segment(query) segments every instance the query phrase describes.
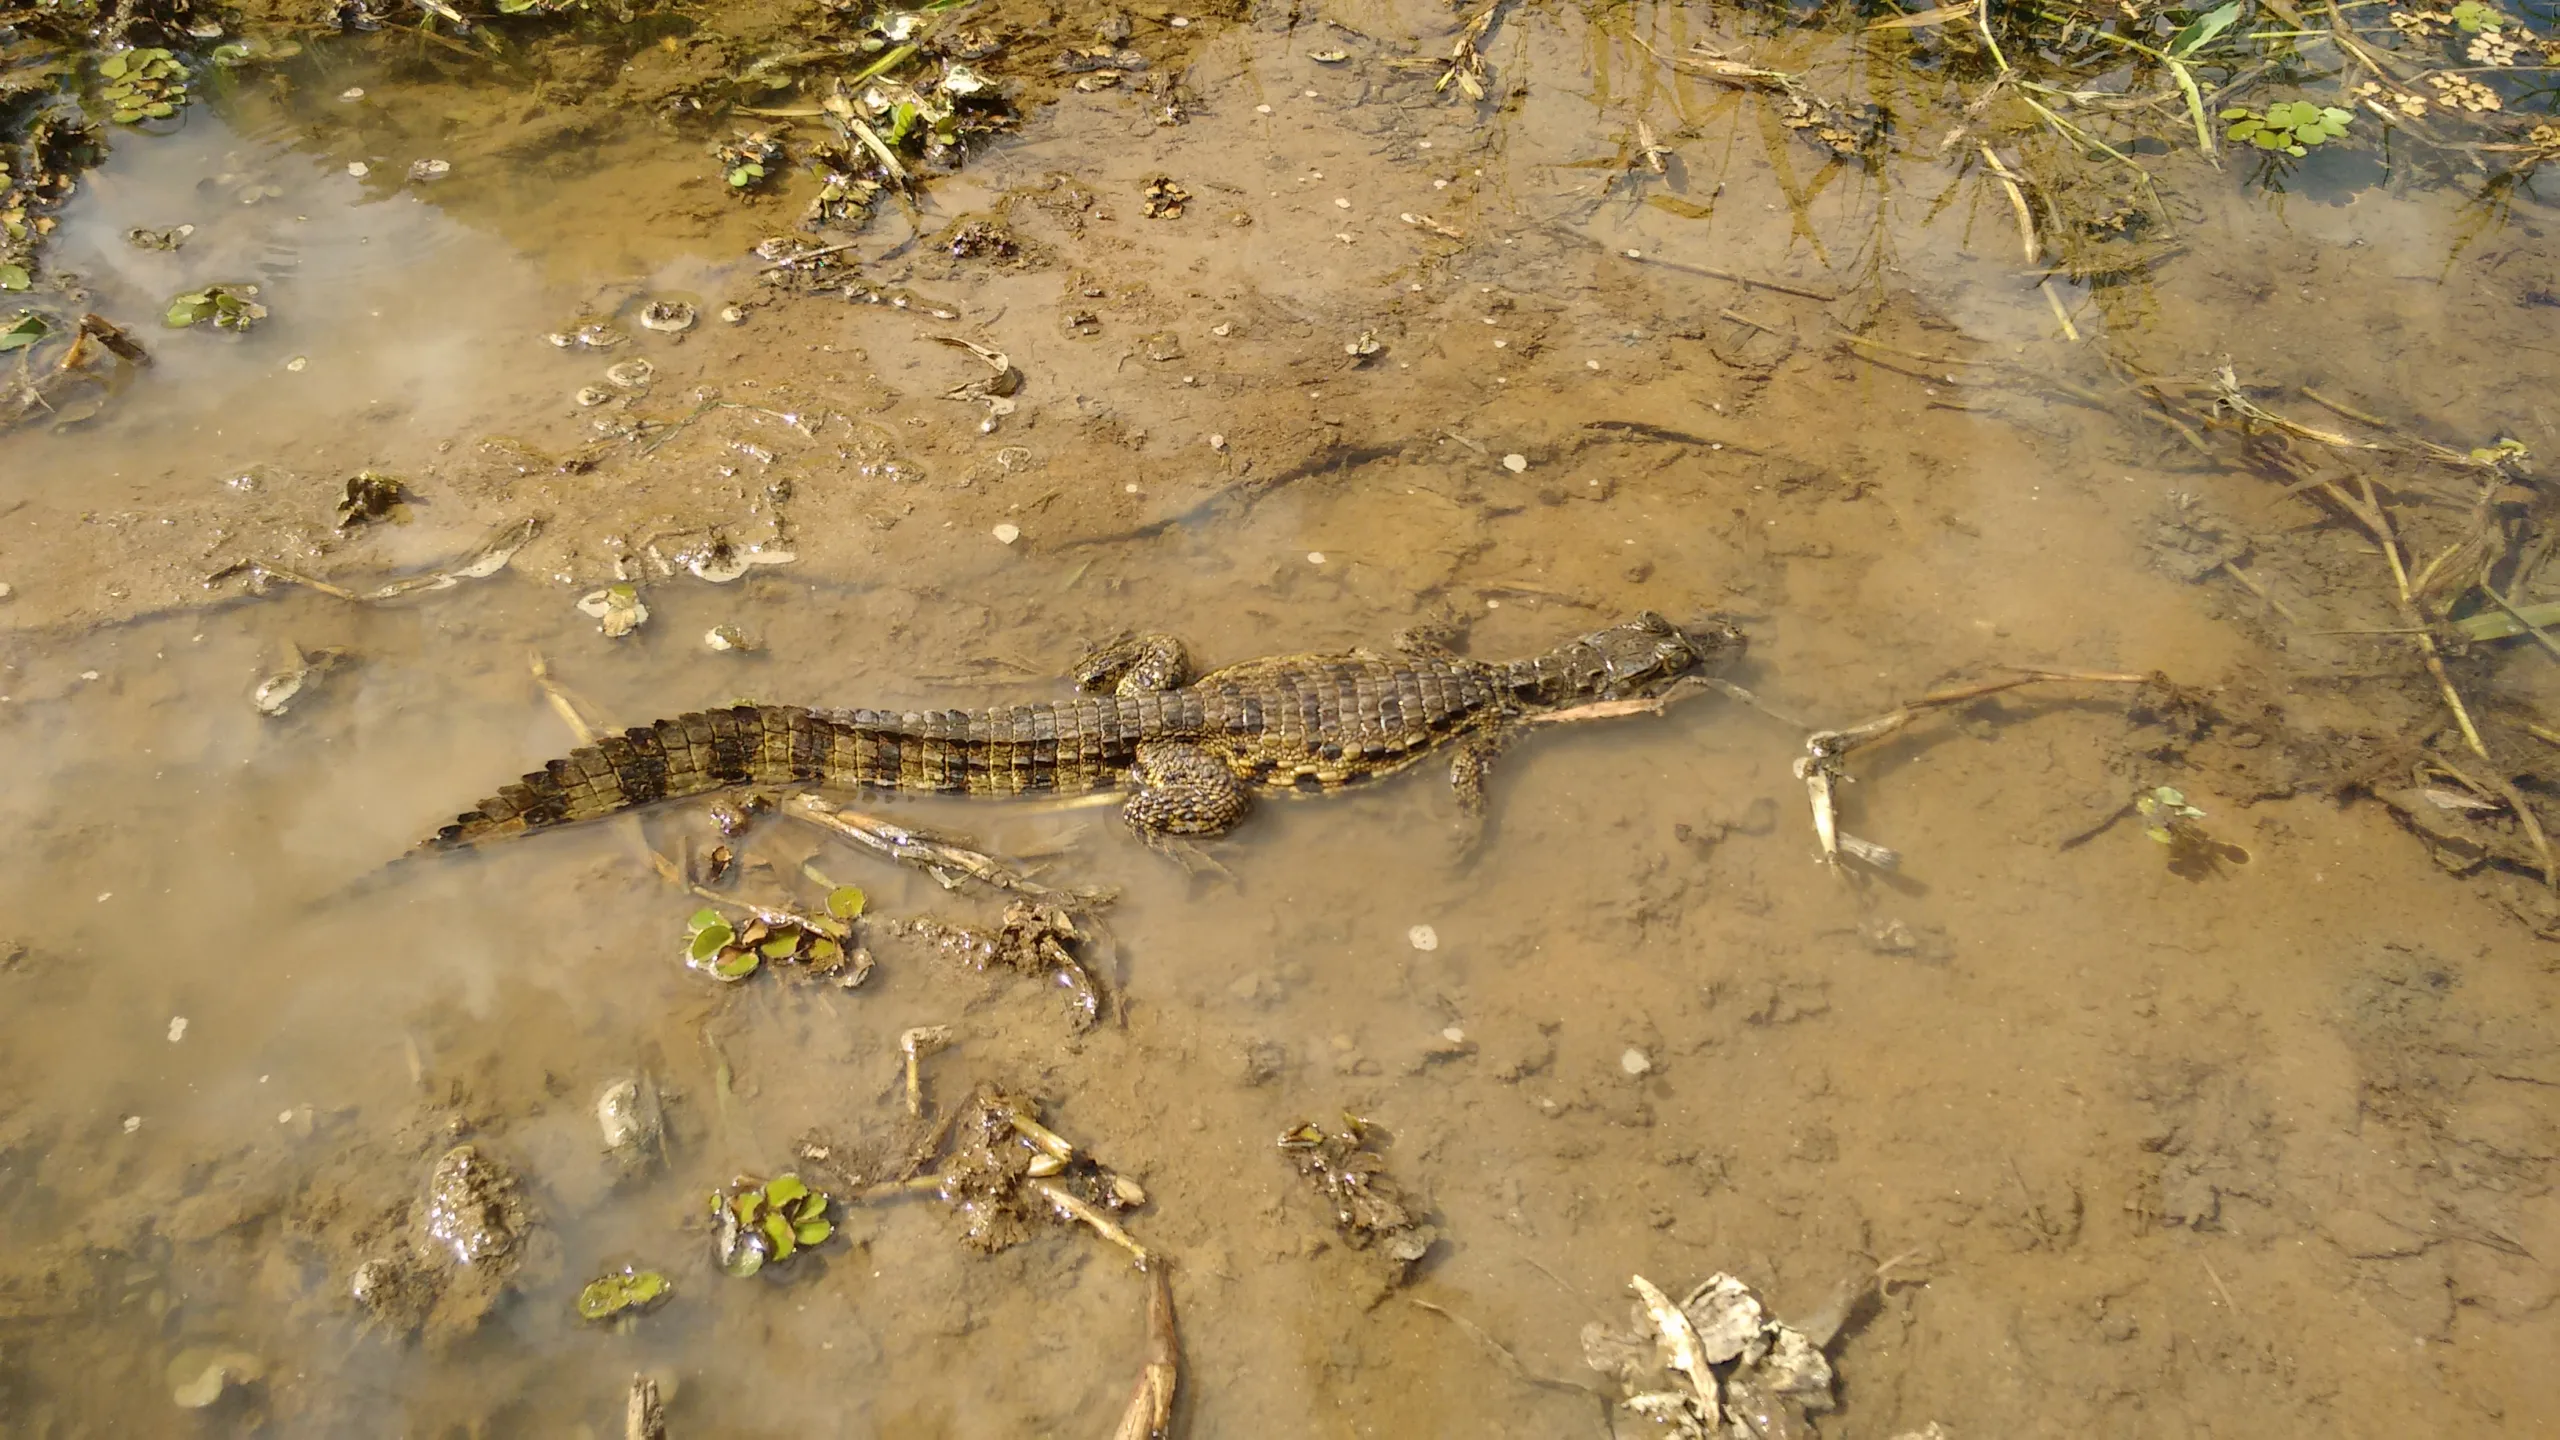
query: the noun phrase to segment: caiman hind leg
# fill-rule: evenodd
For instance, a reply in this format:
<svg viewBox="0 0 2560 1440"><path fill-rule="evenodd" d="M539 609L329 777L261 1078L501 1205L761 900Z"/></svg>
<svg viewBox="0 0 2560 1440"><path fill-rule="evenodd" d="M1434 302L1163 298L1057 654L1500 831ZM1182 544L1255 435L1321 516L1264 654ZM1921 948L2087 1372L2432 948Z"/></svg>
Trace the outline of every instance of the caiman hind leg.
<svg viewBox="0 0 2560 1440"><path fill-rule="evenodd" d="M1123 808L1124 818L1141 839L1156 845L1171 837L1203 837L1221 835L1239 823L1251 810L1251 792L1222 759L1200 746L1173 742L1150 742L1139 745L1129 778L1132 792Z"/></svg>
<svg viewBox="0 0 2560 1440"><path fill-rule="evenodd" d="M1188 683L1191 673L1186 650L1180 639L1160 632L1122 636L1093 650L1072 673L1080 689L1124 695L1168 692Z"/></svg>

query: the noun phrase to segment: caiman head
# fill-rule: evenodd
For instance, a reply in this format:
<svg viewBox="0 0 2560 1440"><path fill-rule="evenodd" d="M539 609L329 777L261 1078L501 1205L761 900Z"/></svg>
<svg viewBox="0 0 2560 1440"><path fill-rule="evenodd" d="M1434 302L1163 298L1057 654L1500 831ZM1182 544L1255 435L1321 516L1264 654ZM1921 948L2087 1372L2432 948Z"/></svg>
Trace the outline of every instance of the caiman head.
<svg viewBox="0 0 2560 1440"><path fill-rule="evenodd" d="M1653 695L1681 677L1737 658L1747 642L1741 630L1726 622L1714 619L1686 627L1677 626L1658 614L1645 612L1628 621L1581 637L1538 657L1511 665L1510 686L1524 704L1547 708Z"/></svg>

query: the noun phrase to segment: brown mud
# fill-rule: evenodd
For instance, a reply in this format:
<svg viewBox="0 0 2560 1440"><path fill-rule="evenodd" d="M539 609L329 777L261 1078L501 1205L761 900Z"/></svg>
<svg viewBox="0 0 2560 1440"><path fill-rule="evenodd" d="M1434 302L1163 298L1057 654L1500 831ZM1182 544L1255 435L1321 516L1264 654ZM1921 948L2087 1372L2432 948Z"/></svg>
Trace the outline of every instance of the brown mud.
<svg viewBox="0 0 2560 1440"><path fill-rule="evenodd" d="M2424 561L2460 537L2479 472L2241 430L2201 398L2225 363L2269 412L2394 443L2555 446L2549 207L2525 189L2489 219L2424 170L2318 155L2285 193L2168 155L2178 254L2054 291L2082 339L2063 338L1996 177L1939 142L1969 93L1887 47L1680 5L1508 8L1484 43L1496 90L1482 111L1432 87L1462 17L1412 2L1364 11L1141 14L1133 41L1182 71L1182 124L1142 87L1040 90L1017 131L864 230L827 289L747 252L792 228L809 183L741 205L700 142L651 108L777 42L785 21L742 9L692 62L653 39L527 111L446 50L229 100L88 176L48 254L129 314L201 282L256 280L276 313L244 337L175 332L96 419L0 436L0 827L0 1433L613 1432L633 1372L658 1376L672 1434L1108 1434L1148 1356L1148 1286L1118 1250L1065 1226L982 1256L930 1198L847 1207L830 1243L751 1280L719 1273L702 1199L734 1179L803 1167L845 1196L911 1146L900 1035L950 1025L919 1073L936 1114L1000 1085L1147 1198L1121 1222L1174 1267L1184 1435L1610 1434L1580 1329L1625 1316L1628 1278L1736 1273L1794 1314L1859 1265L1921 1252L1833 1350L1842 1403L1821 1434L2530 1434L2559 1424L2560 1064L2546 895L2509 818L2460 809L2498 861L2416 838L2375 793L2458 788L2422 763L2475 771L2401 620L2384 555L2306 485L2374 479ZM1176 630L1204 664L1454 623L1474 655L1524 654L1639 609L1734 618L1753 638L1739 682L1808 724L1844 724L2010 664L2166 674L2204 707L2136 707L2110 688L2019 690L1930 719L1852 762L1844 823L1905 860L1857 881L1818 865L1791 725L1724 698L1527 736L1496 767L1491 830L1469 856L1437 770L1317 803L1267 805L1194 876L1138 845L1107 812L901 800L875 809L1121 895L1086 956L1116 1004L1080 1034L1051 984L873 934L879 969L860 989L770 972L727 987L681 963L687 897L644 860L715 842L697 809L376 870L503 779L571 746L526 657L611 724L741 699L925 707L1054 695L1084 649L1125 629ZM502 1277L370 1309L354 1293L368 1263L417 1254L432 1172L461 1143L503 1166L529 1233ZM1435 1243L1407 1277L1347 1240L1278 1138L1353 1114ZM770 818L733 843L744 861L863 885L874 917L994 923L1004 901L875 864ZM1695 41L1899 110L1881 152L1844 162L1770 98L1668 66ZM2514 773L2555 682L2529 641L2455 652L2447 669ZM497 573L369 603L255 575L253 561L360 590L453 564L527 517L542 527ZM598 1136L598 1092L639 1076L664 1100L660 1154L636 1168ZM628 1263L664 1271L677 1293L636 1320L580 1322L578 1287ZM2225 857L2178 874L2129 805L2174 786ZM171 1361L209 1347L265 1362L199 1416L172 1403ZM374 469L409 496L388 520L337 528L347 477ZM250 696L299 653L345 652L271 717ZM1005 13L1025 49L1085 41L1099 15ZM621 581L650 615L614 640L576 602ZM717 585L684 568L738 551L781 560ZM585 319L631 333L610 352L545 343ZM130 250L128 227L198 224L173 255ZM657 297L699 306L680 337L636 324ZM2123 181L2038 152L2053 188ZM2552 523L2529 472L2493 504ZM1179 215L1144 214L1158 178L1188 193ZM2358 431L2301 387L2392 425ZM1643 169L1639 117L1671 158Z"/></svg>

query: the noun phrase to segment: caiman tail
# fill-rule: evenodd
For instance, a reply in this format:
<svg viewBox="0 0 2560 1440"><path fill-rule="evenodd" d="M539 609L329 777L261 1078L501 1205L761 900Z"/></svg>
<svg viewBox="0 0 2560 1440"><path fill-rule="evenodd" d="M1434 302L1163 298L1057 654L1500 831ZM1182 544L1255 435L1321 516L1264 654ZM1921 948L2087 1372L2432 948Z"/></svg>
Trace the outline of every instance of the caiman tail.
<svg viewBox="0 0 2560 1440"><path fill-rule="evenodd" d="M1115 771L1072 763L1079 747L1070 739L1061 765L1054 707L1039 704L1004 712L821 712L798 706L752 705L690 713L606 737L526 775L440 829L421 849L444 850L616 814L665 801L739 787L817 783L841 789L868 787L951 794L1011 794L1093 789L1116 778ZM1091 759L1127 761L1126 755L1095 756Z"/></svg>

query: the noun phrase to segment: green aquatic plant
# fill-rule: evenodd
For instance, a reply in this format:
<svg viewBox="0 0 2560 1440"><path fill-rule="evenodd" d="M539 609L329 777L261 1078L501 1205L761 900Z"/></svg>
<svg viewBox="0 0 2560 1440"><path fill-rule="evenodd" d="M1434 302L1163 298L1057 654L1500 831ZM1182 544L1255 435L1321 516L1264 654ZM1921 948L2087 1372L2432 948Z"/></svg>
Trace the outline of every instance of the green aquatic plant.
<svg viewBox="0 0 2560 1440"><path fill-rule="evenodd" d="M164 315L164 323L173 328L188 328L208 322L218 329L242 333L267 317L268 309L254 299L259 290L254 286L215 286L174 297Z"/></svg>
<svg viewBox="0 0 2560 1440"><path fill-rule="evenodd" d="M2137 797L2133 807L2144 825L2144 834L2167 849L2170 872L2193 880L2217 874L2224 863L2247 864L2252 857L2245 848L2215 839L2201 826L2206 812L2190 803L2181 790L2164 784Z"/></svg>
<svg viewBox="0 0 2560 1440"><path fill-rule="evenodd" d="M2505 17L2494 8L2477 0L2464 0L2450 8L2450 17L2463 32L2475 34L2485 30L2496 30L2503 27Z"/></svg>
<svg viewBox="0 0 2560 1440"><path fill-rule="evenodd" d="M213 64L224 69L239 69L261 64L279 63L301 55L303 47L299 42L288 38L245 37L215 47L208 55Z"/></svg>
<svg viewBox="0 0 2560 1440"><path fill-rule="evenodd" d="M598 1278L584 1287L577 1298L578 1313L587 1320L603 1320L619 1314L645 1312L673 1293L672 1282L660 1272L626 1267L621 1271Z"/></svg>
<svg viewBox="0 0 2560 1440"><path fill-rule="evenodd" d="M740 1278L752 1277L770 1264L784 1264L800 1252L824 1243L834 1232L828 1213L832 1199L794 1174L785 1173L764 1181L742 1176L725 1189L712 1191L708 1203L715 1227L715 1254L725 1273Z"/></svg>
<svg viewBox="0 0 2560 1440"><path fill-rule="evenodd" d="M32 278L25 266L14 263L0 262L0 291L23 291L31 288Z"/></svg>
<svg viewBox="0 0 2560 1440"><path fill-rule="evenodd" d="M775 914L760 915L735 925L711 907L698 910L688 919L685 958L688 965L727 982L745 981L766 963L799 963L815 974L831 974L846 963L852 921L862 914L868 899L857 887L842 886L829 893L826 916Z"/></svg>
<svg viewBox="0 0 2560 1440"><path fill-rule="evenodd" d="M138 124L145 120L170 117L187 102L188 70L168 49L140 48L111 54L99 63L99 74L105 82L100 95L111 108L111 118L119 124Z"/></svg>
<svg viewBox="0 0 2560 1440"><path fill-rule="evenodd" d="M52 332L52 325L44 316L33 311L22 311L6 329L0 329L0 354L34 345Z"/></svg>
<svg viewBox="0 0 2560 1440"><path fill-rule="evenodd" d="M2242 107L2225 108L2219 115L2227 124L2225 139L2246 142L2262 150L2281 151L2298 158L2307 154L2309 149L2344 136L2354 113L2338 107L2314 105L2307 101L2278 102L2259 112Z"/></svg>

